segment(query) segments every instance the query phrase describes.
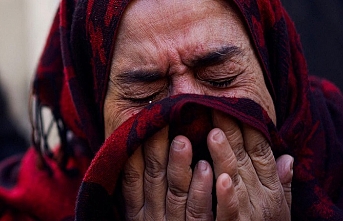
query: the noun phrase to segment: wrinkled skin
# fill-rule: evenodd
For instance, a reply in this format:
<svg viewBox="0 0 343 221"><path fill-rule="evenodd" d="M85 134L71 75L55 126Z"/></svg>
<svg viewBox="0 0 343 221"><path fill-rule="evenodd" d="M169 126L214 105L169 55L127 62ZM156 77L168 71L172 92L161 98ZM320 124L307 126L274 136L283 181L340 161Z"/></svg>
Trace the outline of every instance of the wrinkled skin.
<svg viewBox="0 0 343 221"><path fill-rule="evenodd" d="M140 0L131 3L124 14L117 36L109 85L104 107L105 133L107 137L122 123L150 103L173 95L185 93L243 98L249 98L261 105L276 124L276 118L273 102L265 84L262 71L242 21L233 5L217 0L160 0ZM270 146L261 133L246 125L239 126L235 120L218 112L213 112L213 120L215 128L208 134L207 143L213 162L213 169L207 161L199 161L193 171L190 166L192 159L192 149L190 141L185 136L176 136L170 145L168 138L168 127L155 134L138 149L126 164L123 179L123 194L126 202L127 220L134 220L250 220L290 220L292 165L293 160L289 155L282 156L275 161ZM211 194L217 194L217 216L213 218ZM212 193L212 185L215 185L216 193ZM216 183L212 183L215 176Z"/></svg>

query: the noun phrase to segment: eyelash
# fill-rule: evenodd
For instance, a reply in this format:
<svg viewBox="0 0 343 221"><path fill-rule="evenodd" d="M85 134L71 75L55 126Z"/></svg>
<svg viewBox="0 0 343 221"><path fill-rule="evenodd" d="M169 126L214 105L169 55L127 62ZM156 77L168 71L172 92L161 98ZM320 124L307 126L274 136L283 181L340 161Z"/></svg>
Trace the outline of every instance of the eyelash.
<svg viewBox="0 0 343 221"><path fill-rule="evenodd" d="M146 105L150 103L151 102L152 102L158 97L159 93L155 93L151 95L146 97L140 98L128 98L128 100L129 100L133 103L139 105Z"/></svg>
<svg viewBox="0 0 343 221"><path fill-rule="evenodd" d="M213 80L199 79L204 82L205 82L213 87L221 89L227 88L228 87L234 82L238 75L225 79ZM141 98L127 98L133 103L139 105L146 105L150 103L150 102L154 102L159 95L160 91L149 96Z"/></svg>
<svg viewBox="0 0 343 221"><path fill-rule="evenodd" d="M202 79L200 80L203 81L212 86L216 88L226 88L230 86L237 77L239 75L232 77L231 77L227 79L214 80L210 80Z"/></svg>
<svg viewBox="0 0 343 221"><path fill-rule="evenodd" d="M222 82L209 81L208 83L215 87L220 88L225 88L227 87L232 83L233 79L229 79L231 80L222 81Z"/></svg>
<svg viewBox="0 0 343 221"><path fill-rule="evenodd" d="M149 102L154 100L157 96L158 95L151 95L153 96L149 96L144 98L130 98L129 100L134 103L139 104L148 104Z"/></svg>

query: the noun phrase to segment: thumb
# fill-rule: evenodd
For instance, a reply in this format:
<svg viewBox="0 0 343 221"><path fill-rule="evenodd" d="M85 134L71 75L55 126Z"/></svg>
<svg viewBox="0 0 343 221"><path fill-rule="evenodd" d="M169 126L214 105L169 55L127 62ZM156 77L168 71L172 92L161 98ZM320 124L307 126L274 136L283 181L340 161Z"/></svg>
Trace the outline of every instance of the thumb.
<svg viewBox="0 0 343 221"><path fill-rule="evenodd" d="M290 209L291 207L292 196L291 189L291 184L293 176L293 165L294 159L292 156L288 155L285 154L285 155L280 156L276 161L278 175L281 183L283 187L285 198Z"/></svg>

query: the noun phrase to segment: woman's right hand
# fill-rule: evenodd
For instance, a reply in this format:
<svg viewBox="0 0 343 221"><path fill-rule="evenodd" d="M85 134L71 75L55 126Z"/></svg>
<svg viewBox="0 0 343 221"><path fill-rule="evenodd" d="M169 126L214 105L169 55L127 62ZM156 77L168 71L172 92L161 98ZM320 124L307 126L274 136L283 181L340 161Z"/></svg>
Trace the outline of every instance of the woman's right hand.
<svg viewBox="0 0 343 221"><path fill-rule="evenodd" d="M196 166L193 172L190 166L192 159L192 148L189 140L183 136L177 136L172 142L169 149L168 128L164 128L148 140L143 147L139 148L128 161L124 169L123 188L123 193L126 204L126 214L127 220L192 220L196 219L209 220L213 220L212 209L212 190L213 174L209 164L204 161L200 161Z"/></svg>

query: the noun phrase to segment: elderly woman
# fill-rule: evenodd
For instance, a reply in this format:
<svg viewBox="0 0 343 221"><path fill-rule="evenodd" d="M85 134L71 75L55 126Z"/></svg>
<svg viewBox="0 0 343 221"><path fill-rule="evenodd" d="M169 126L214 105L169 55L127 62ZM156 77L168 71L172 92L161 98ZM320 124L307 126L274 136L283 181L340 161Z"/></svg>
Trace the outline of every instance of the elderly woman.
<svg viewBox="0 0 343 221"><path fill-rule="evenodd" d="M69 1L63 0L55 19L33 84L34 128L33 139L34 145L21 160L10 159L2 164L1 220L74 220L160 220L308 220L343 220L343 199L342 194L343 138L342 96L336 87L327 81L308 77L305 62L294 26L278 0L236 0L232 1L208 0L159 1L151 0L122 1L112 0ZM47 142L50 130L43 126L41 114L43 107L51 108L61 141L59 147L52 149Z"/></svg>

